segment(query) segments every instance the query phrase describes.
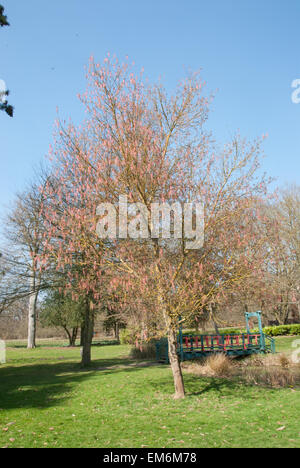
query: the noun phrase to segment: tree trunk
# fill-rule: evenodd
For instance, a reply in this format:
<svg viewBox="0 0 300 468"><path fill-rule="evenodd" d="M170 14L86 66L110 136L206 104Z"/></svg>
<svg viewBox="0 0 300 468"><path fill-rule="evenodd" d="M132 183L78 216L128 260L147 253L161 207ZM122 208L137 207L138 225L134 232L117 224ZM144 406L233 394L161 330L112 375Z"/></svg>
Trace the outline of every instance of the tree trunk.
<svg viewBox="0 0 300 468"><path fill-rule="evenodd" d="M168 334L168 342L169 358L174 381L175 392L174 399L185 398L185 393L183 377L180 362L179 357L177 353L177 331L170 327Z"/></svg>
<svg viewBox="0 0 300 468"><path fill-rule="evenodd" d="M28 341L27 348L32 349L36 347L36 309L38 294L38 288L36 288L36 281L35 274L33 271L30 281L30 294L29 298L28 319Z"/></svg>
<svg viewBox="0 0 300 468"><path fill-rule="evenodd" d="M115 331L114 329L115 335L115 339L118 341L120 341L119 327L119 323L117 321L115 324Z"/></svg>
<svg viewBox="0 0 300 468"><path fill-rule="evenodd" d="M284 315L283 322L284 320L284 325L288 324L289 317L290 313L290 307L288 303L284 308Z"/></svg>
<svg viewBox="0 0 300 468"><path fill-rule="evenodd" d="M215 320L215 315L217 312L217 306L212 304L209 304L210 315L212 319L216 334L219 335L219 328L217 322Z"/></svg>
<svg viewBox="0 0 300 468"><path fill-rule="evenodd" d="M217 324L214 319L213 322L216 334L219 335L220 333L219 334L219 329Z"/></svg>
<svg viewBox="0 0 300 468"><path fill-rule="evenodd" d="M71 346L74 347L76 345L76 341L78 332L78 327L74 327L72 330L71 342Z"/></svg>
<svg viewBox="0 0 300 468"><path fill-rule="evenodd" d="M71 334L68 329L67 327L63 326L63 328L68 338L69 342L69 347L71 347L72 346L71 341L72 343L72 338Z"/></svg>
<svg viewBox="0 0 300 468"><path fill-rule="evenodd" d="M167 312L167 308L161 294L160 299L161 306L162 308L162 312L166 327L168 339L168 354L174 382L175 391L174 398L176 399L185 398L185 391L183 377L179 357L177 353L177 332L178 324L174 322Z"/></svg>
<svg viewBox="0 0 300 468"><path fill-rule="evenodd" d="M90 365L91 361L91 347L93 335L94 325L94 315L91 309L90 305L89 300L87 300L84 319L84 326L82 332L82 358L81 363L82 367L86 367Z"/></svg>
<svg viewBox="0 0 300 468"><path fill-rule="evenodd" d="M78 327L74 327L71 332L69 331L67 327L63 327L67 335L69 342L69 347L74 347L76 344L77 335L78 331Z"/></svg>
<svg viewBox="0 0 300 468"><path fill-rule="evenodd" d="M265 328L263 327L267 326L267 318L266 316L267 314L265 310L265 304L263 300L261 303L260 311L261 309L262 315L262 327Z"/></svg>

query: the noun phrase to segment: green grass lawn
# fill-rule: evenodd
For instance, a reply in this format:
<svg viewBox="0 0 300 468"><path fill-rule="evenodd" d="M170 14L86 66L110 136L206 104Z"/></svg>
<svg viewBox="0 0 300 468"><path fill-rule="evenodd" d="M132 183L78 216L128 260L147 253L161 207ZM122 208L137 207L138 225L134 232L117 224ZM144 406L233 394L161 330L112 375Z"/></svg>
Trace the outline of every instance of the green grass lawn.
<svg viewBox="0 0 300 468"><path fill-rule="evenodd" d="M296 341L300 341L300 336L281 336L283 337L279 337L275 338L276 346L276 352L290 354L296 349L291 345Z"/></svg>
<svg viewBox="0 0 300 468"><path fill-rule="evenodd" d="M128 358L129 346L93 346L93 367L87 371L81 370L78 364L80 357L79 348L66 348L62 342L43 341L36 350L27 350L22 342L8 343L7 364L0 366L0 447L169 447L300 447L300 429L299 422L300 406L299 389L269 389L256 386L247 386L237 381L198 377L189 374L185 375L187 397L181 401L172 400L173 387L171 371L167 365L140 366ZM291 351L292 337L276 339L278 351Z"/></svg>

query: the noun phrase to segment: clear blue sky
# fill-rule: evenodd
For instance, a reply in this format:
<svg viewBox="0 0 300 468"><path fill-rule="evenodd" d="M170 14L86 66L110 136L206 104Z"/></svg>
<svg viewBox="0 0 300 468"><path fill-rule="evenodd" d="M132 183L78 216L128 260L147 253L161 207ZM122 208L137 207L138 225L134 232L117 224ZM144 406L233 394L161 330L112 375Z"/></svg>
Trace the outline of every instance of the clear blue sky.
<svg viewBox="0 0 300 468"><path fill-rule="evenodd" d="M264 168L269 174L278 178L278 183L295 182L300 183L300 105L291 103L292 81L300 77L300 0L84 0L41 0L1 0L12 26L0 29L0 79L4 79L11 92L10 101L15 107L15 116L12 120L4 112L0 112L0 171L0 213L4 207L32 176L34 167L47 153L52 138L53 126L58 106L60 115L78 121L85 115L76 95L85 89L85 67L91 54L100 62L108 52L116 53L119 59L129 55L151 80L161 75L167 87L171 89L184 73L184 68L201 69L210 90L219 89L213 105L209 126L221 142L227 139L238 129L248 138L269 134L265 147L267 158L264 162Z"/></svg>

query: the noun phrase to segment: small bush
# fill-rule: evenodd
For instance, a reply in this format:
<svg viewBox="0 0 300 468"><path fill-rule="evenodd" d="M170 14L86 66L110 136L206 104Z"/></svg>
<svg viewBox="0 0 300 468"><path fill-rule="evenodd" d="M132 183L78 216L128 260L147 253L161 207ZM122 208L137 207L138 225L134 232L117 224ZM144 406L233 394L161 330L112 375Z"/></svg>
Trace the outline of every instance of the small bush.
<svg viewBox="0 0 300 468"><path fill-rule="evenodd" d="M246 368L250 366L259 367L264 367L265 365L266 357L261 355L260 355L255 354L251 355L241 359L236 359L235 362L237 367L246 367Z"/></svg>
<svg viewBox="0 0 300 468"><path fill-rule="evenodd" d="M135 348L137 347L132 348L130 352L130 358L133 359L141 360L146 359L155 359L156 357L156 351L155 344L153 343L145 343L140 346L141 347Z"/></svg>
<svg viewBox="0 0 300 468"><path fill-rule="evenodd" d="M267 368L276 366L281 368L286 369L292 366L292 364L289 358L286 354L282 353L283 354L277 354L257 355L253 355L241 360L236 360L236 366L240 368L245 368L245 370L253 367L260 368Z"/></svg>
<svg viewBox="0 0 300 468"><path fill-rule="evenodd" d="M207 376L208 370L203 364L204 360L196 360L194 361L185 361L181 363L181 366L183 370L191 374L198 376ZM210 370L209 375L209 376L213 376Z"/></svg>
<svg viewBox="0 0 300 468"><path fill-rule="evenodd" d="M121 329L120 332L120 344L128 344L132 345L135 344L136 337L136 333L135 330L127 329Z"/></svg>
<svg viewBox="0 0 300 468"><path fill-rule="evenodd" d="M215 377L227 377L231 375L233 365L231 360L224 354L219 353L209 356L208 358L195 361L186 361L181 364L182 368L187 372L198 376Z"/></svg>
<svg viewBox="0 0 300 468"><path fill-rule="evenodd" d="M295 376L288 369L284 369L279 367L272 367L268 368L252 368L244 369L243 376L246 381L251 384L260 385L264 385L277 388L284 387L293 386L295 383Z"/></svg>
<svg viewBox="0 0 300 468"><path fill-rule="evenodd" d="M290 361L288 357L284 354L280 354L277 358L278 358L278 361L280 365L283 369L287 369L290 365Z"/></svg>
<svg viewBox="0 0 300 468"><path fill-rule="evenodd" d="M232 363L230 359L224 354L216 354L209 356L206 360L204 366L211 370L211 371L214 376L223 377L227 376L231 373L232 367Z"/></svg>

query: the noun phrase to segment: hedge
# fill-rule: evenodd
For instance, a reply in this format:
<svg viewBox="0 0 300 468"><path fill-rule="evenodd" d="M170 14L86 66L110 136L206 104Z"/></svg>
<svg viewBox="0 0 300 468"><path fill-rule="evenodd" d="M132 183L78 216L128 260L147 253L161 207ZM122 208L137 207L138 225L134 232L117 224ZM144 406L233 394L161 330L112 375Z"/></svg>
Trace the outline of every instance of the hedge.
<svg viewBox="0 0 300 468"><path fill-rule="evenodd" d="M273 326L263 328L263 332L267 335L272 336L289 336L300 335L300 324L293 324L289 325L285 325ZM234 334L238 334L247 333L246 329L232 328L222 329L220 331L220 335ZM251 333L259 333L258 327L251 330ZM184 334L191 334L196 335L196 332L188 333L184 332ZM198 334L206 334L200 332Z"/></svg>
<svg viewBox="0 0 300 468"><path fill-rule="evenodd" d="M300 324L293 324L289 325L285 325L273 326L263 328L263 332L267 335L272 336L287 336L300 335ZM246 333L246 329L224 329L219 332L222 334L237 334ZM251 330L252 333L257 333L260 331L256 328Z"/></svg>
<svg viewBox="0 0 300 468"><path fill-rule="evenodd" d="M298 335L300 335L300 324L293 324L289 325L282 325L278 326L266 327L263 329L264 333L270 336Z"/></svg>

